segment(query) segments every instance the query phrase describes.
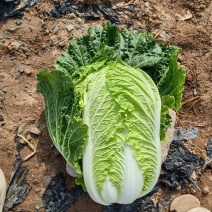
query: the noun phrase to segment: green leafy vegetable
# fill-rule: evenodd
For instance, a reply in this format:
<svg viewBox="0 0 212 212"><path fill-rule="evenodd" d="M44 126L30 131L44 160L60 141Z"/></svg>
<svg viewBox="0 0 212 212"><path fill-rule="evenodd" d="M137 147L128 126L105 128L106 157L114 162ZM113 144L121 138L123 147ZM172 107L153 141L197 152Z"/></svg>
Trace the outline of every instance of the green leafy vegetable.
<svg viewBox="0 0 212 212"><path fill-rule="evenodd" d="M49 132L55 145L70 165L74 166L80 177L75 181L84 187L96 202L107 205L116 202L125 204L129 203L151 191L157 181L159 175L161 162L161 155L160 141L165 141L165 132L171 120L168 114L168 108L179 110L181 104L183 85L185 78L185 73L183 69L178 67L177 58L180 48L163 44L158 45L150 33L144 33L140 34L136 31L124 30L119 32L117 27L107 24L107 25L90 28L87 36L80 37L75 41L71 41L67 52L63 53L56 63L53 72L43 71L37 75L38 82L37 90L43 94L45 102L45 110Z"/></svg>

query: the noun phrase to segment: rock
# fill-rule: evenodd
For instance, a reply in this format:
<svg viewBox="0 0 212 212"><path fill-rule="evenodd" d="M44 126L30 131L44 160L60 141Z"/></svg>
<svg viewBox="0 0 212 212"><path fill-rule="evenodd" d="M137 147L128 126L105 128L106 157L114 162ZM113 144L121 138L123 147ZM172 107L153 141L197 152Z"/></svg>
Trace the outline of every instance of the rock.
<svg viewBox="0 0 212 212"><path fill-rule="evenodd" d="M202 207L196 207L194 208L193 208L186 212L211 212L207 209Z"/></svg>
<svg viewBox="0 0 212 212"><path fill-rule="evenodd" d="M11 44L14 46L15 50L18 50L20 47L22 43L17 41L15 41Z"/></svg>
<svg viewBox="0 0 212 212"><path fill-rule="evenodd" d="M16 19L15 21L16 25L21 25L22 21L20 19Z"/></svg>
<svg viewBox="0 0 212 212"><path fill-rule="evenodd" d="M4 121L4 118L1 114L0 116L0 120L1 122Z"/></svg>
<svg viewBox="0 0 212 212"><path fill-rule="evenodd" d="M10 32L14 32L19 29L21 28L16 26L14 27L12 27L7 30Z"/></svg>
<svg viewBox="0 0 212 212"><path fill-rule="evenodd" d="M19 143L23 144L23 145L27 143L22 139L19 139Z"/></svg>
<svg viewBox="0 0 212 212"><path fill-rule="evenodd" d="M29 131L30 133L36 135L40 135L41 133L41 131L36 127L32 127Z"/></svg>
<svg viewBox="0 0 212 212"><path fill-rule="evenodd" d="M81 18L77 18L77 20L78 24L82 25L84 22Z"/></svg>
<svg viewBox="0 0 212 212"><path fill-rule="evenodd" d="M203 189L203 193L206 194L208 194L210 191L209 187L207 186L206 185Z"/></svg>
<svg viewBox="0 0 212 212"><path fill-rule="evenodd" d="M172 121L170 127L167 129L166 134L166 142L161 142L162 159L162 163L164 163L167 157L169 148L174 136L175 129L174 128L176 120L176 112L173 110L169 110L169 114L172 118Z"/></svg>
<svg viewBox="0 0 212 212"><path fill-rule="evenodd" d="M38 210L43 207L43 201L42 200L37 198L38 199L35 199L34 205L36 210Z"/></svg>
<svg viewBox="0 0 212 212"><path fill-rule="evenodd" d="M24 68L22 67L20 67L19 72L22 73L24 72Z"/></svg>
<svg viewBox="0 0 212 212"><path fill-rule="evenodd" d="M0 96L0 102L3 102L5 98L2 96Z"/></svg>
<svg viewBox="0 0 212 212"><path fill-rule="evenodd" d="M55 35L56 34L59 32L60 28L60 26L58 25L56 25L53 31L54 31Z"/></svg>
<svg viewBox="0 0 212 212"><path fill-rule="evenodd" d="M76 17L74 13L71 13L70 16L71 19L74 19Z"/></svg>
<svg viewBox="0 0 212 212"><path fill-rule="evenodd" d="M27 133L26 138L29 142L30 140L31 142L32 138L30 134L28 134Z"/></svg>
<svg viewBox="0 0 212 212"><path fill-rule="evenodd" d="M24 71L25 74L29 76L30 75L32 74L32 70L28 68L27 67Z"/></svg>
<svg viewBox="0 0 212 212"><path fill-rule="evenodd" d="M167 39L167 40L171 39L171 36L167 33L165 32L167 31L162 31L162 33L160 35L161 37Z"/></svg>
<svg viewBox="0 0 212 212"><path fill-rule="evenodd" d="M69 33L70 32L73 30L74 30L74 26L71 24L70 24L65 27Z"/></svg>
<svg viewBox="0 0 212 212"><path fill-rule="evenodd" d="M20 125L18 128L18 129L17 133L20 134L25 130L25 125Z"/></svg>
<svg viewBox="0 0 212 212"><path fill-rule="evenodd" d="M6 188L7 186L5 177L3 172L0 168L0 211L3 211L3 207L6 195Z"/></svg>
<svg viewBox="0 0 212 212"><path fill-rule="evenodd" d="M3 86L1 89L2 92L6 94L7 92L7 86Z"/></svg>
<svg viewBox="0 0 212 212"><path fill-rule="evenodd" d="M200 201L194 196L190 194L186 194L175 198L171 203L170 207L170 211L181 212L187 212L191 209L196 207L200 207Z"/></svg>
<svg viewBox="0 0 212 212"><path fill-rule="evenodd" d="M15 79L19 79L21 76L21 72L18 70L15 75Z"/></svg>
<svg viewBox="0 0 212 212"><path fill-rule="evenodd" d="M193 90L193 95L196 96L197 96L197 89L195 87Z"/></svg>

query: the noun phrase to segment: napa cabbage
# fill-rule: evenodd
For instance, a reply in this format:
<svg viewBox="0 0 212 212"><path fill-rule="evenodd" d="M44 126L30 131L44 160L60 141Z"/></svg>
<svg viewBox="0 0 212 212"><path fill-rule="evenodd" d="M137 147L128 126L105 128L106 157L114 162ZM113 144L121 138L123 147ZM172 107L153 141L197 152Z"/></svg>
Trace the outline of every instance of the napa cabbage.
<svg viewBox="0 0 212 212"><path fill-rule="evenodd" d="M124 30L119 32L117 27L108 24L90 28L87 36L81 36L75 41L70 41L68 51L63 53L56 63L53 71L44 70L37 75L38 84L36 89L43 94L45 102L45 112L49 133L56 147L70 165L75 168L79 178L76 179L76 183L82 185L88 192L93 200L104 205L115 203L128 204L151 191L159 177L161 162L161 149L160 142L165 140L165 132L171 120L168 114L169 107L178 110L181 106L183 85L185 78L185 72L182 68L178 67L177 58L180 48L173 46L168 46L164 44L157 44L151 34L146 32L141 34L134 30Z"/></svg>

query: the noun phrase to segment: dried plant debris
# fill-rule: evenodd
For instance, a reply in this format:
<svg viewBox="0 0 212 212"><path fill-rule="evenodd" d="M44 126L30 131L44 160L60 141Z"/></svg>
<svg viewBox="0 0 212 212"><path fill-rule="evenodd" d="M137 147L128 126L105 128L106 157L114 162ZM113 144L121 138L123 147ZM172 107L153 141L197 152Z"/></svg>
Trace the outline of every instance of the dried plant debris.
<svg viewBox="0 0 212 212"><path fill-rule="evenodd" d="M54 177L47 187L46 190L43 195L43 201L44 207L46 212L54 211L55 212L66 212L68 208L78 200L86 195L86 194L81 187L77 186L69 190L65 187L65 179L63 173L60 173Z"/></svg>
<svg viewBox="0 0 212 212"><path fill-rule="evenodd" d="M3 19L10 17L12 17L16 15L23 15L23 12L26 7L29 7L34 5L37 1L38 0L1 0L0 3L0 20Z"/></svg>
<svg viewBox="0 0 212 212"><path fill-rule="evenodd" d="M186 129L188 130L181 129L183 128L178 127L178 129L177 127L174 135L174 140L178 141L182 140L186 141L191 140L197 137L198 133L199 133L199 129L197 127Z"/></svg>
<svg viewBox="0 0 212 212"><path fill-rule="evenodd" d="M59 18L66 14L71 13L75 14L74 15L79 17L83 16L86 20L98 20L102 18L100 17L103 17L111 22L111 23L116 24L123 24L132 25L132 21L128 21L131 19L135 19L137 18L136 13L135 6L134 4L130 4L125 8L113 6L114 7L103 5L91 4L87 5L89 4L79 5L82 4L74 0L66 0L63 2L57 2L52 10L51 9L50 15L55 18ZM124 14L127 18L127 20L120 20L120 16ZM45 14L47 14L46 11Z"/></svg>
<svg viewBox="0 0 212 212"><path fill-rule="evenodd" d="M161 181L162 185L172 190L175 190L179 185L181 188L185 188L185 185L189 183L194 183L190 177L193 172L197 169L198 165L200 166L200 157L190 152L182 143L175 141L173 141L170 146L169 152L166 160L162 167L160 178L160 183Z"/></svg>
<svg viewBox="0 0 212 212"><path fill-rule="evenodd" d="M207 161L206 159L205 163L203 167L203 172L208 166L212 167L212 139L210 139L207 143L206 150L208 159L207 157Z"/></svg>
<svg viewBox="0 0 212 212"><path fill-rule="evenodd" d="M26 178L28 171L28 169L22 165L23 162L20 156L20 151L21 147L16 134L14 141L15 140L17 152L17 158L15 162L14 163L13 171L12 171L8 187L6 194L6 198L5 203L3 208L3 212L7 212L8 211L12 208L16 206L21 204L26 198L31 190L31 187L27 181Z"/></svg>

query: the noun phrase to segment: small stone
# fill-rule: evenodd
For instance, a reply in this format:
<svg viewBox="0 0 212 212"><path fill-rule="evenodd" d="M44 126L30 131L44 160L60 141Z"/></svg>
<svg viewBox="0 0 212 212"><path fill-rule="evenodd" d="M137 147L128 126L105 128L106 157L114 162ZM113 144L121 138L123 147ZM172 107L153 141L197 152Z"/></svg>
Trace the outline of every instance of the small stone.
<svg viewBox="0 0 212 212"><path fill-rule="evenodd" d="M39 181L35 179L36 180L34 180L31 182L35 185L38 185L39 183Z"/></svg>
<svg viewBox="0 0 212 212"><path fill-rule="evenodd" d="M204 194L208 194L210 191L209 187L207 186L205 186L203 190Z"/></svg>
<svg viewBox="0 0 212 212"><path fill-rule="evenodd" d="M37 198L38 199L35 199L34 205L36 210L40 210L38 209L43 208L43 204L42 200Z"/></svg>
<svg viewBox="0 0 212 212"><path fill-rule="evenodd" d="M26 143L23 139L19 139L19 143L23 144L27 144Z"/></svg>
<svg viewBox="0 0 212 212"><path fill-rule="evenodd" d="M32 127L29 131L30 133L36 135L40 135L41 133L41 131L36 127Z"/></svg>
<svg viewBox="0 0 212 212"><path fill-rule="evenodd" d="M200 201L194 196L190 194L186 194L175 198L171 203L170 207L170 211L181 212L186 212L195 207L200 207Z"/></svg>
<svg viewBox="0 0 212 212"><path fill-rule="evenodd" d="M2 96L0 96L0 102L3 102L5 98Z"/></svg>
<svg viewBox="0 0 212 212"><path fill-rule="evenodd" d="M74 13L71 13L70 16L71 19L74 19L76 17Z"/></svg>
<svg viewBox="0 0 212 212"><path fill-rule="evenodd" d="M32 74L32 70L31 70L27 68L27 69L24 70L24 73L29 76L30 75Z"/></svg>
<svg viewBox="0 0 212 212"><path fill-rule="evenodd" d="M31 142L32 138L30 134L28 134L27 133L26 138L29 142L30 140Z"/></svg>
<svg viewBox="0 0 212 212"><path fill-rule="evenodd" d="M15 21L16 25L21 25L22 21L20 19L16 19Z"/></svg>
<svg viewBox="0 0 212 212"><path fill-rule="evenodd" d="M0 120L1 122L4 121L4 118L1 114L0 116Z"/></svg>
<svg viewBox="0 0 212 212"><path fill-rule="evenodd" d="M14 46L15 50L18 50L20 47L22 43L17 41L15 41L11 44Z"/></svg>
<svg viewBox="0 0 212 212"><path fill-rule="evenodd" d="M82 33L84 33L85 32L85 28L83 26L81 29Z"/></svg>
<svg viewBox="0 0 212 212"><path fill-rule="evenodd" d="M10 32L14 32L19 29L21 28L16 26L14 27L12 27L7 30Z"/></svg>
<svg viewBox="0 0 212 212"><path fill-rule="evenodd" d="M19 70L20 73L23 73L24 72L24 68L22 66Z"/></svg>
<svg viewBox="0 0 212 212"><path fill-rule="evenodd" d="M85 22L80 18L77 18L77 22L81 25Z"/></svg>
<svg viewBox="0 0 212 212"><path fill-rule="evenodd" d="M60 28L60 26L58 25L56 25L53 31L54 31L55 35L56 34L59 32Z"/></svg>
<svg viewBox="0 0 212 212"><path fill-rule="evenodd" d="M7 86L3 86L1 89L2 92L6 94L7 92Z"/></svg>
<svg viewBox="0 0 212 212"><path fill-rule="evenodd" d="M0 82L3 82L5 78L5 76L4 75L0 75Z"/></svg>
<svg viewBox="0 0 212 212"><path fill-rule="evenodd" d="M196 207L194 208L193 208L186 212L211 212L207 209L202 207Z"/></svg>
<svg viewBox="0 0 212 212"><path fill-rule="evenodd" d="M65 27L69 33L70 32L73 30L74 30L74 28L72 24L70 24Z"/></svg>
<svg viewBox="0 0 212 212"><path fill-rule="evenodd" d="M18 129L17 133L20 134L25 130L25 125L20 125L18 128Z"/></svg>
<svg viewBox="0 0 212 212"><path fill-rule="evenodd" d="M4 38L8 38L9 34L8 32L5 32L3 36Z"/></svg>
<svg viewBox="0 0 212 212"><path fill-rule="evenodd" d="M197 96L197 91L195 87L193 90L193 95L196 96Z"/></svg>
<svg viewBox="0 0 212 212"><path fill-rule="evenodd" d="M16 60L12 60L11 62L15 67L17 65L17 61Z"/></svg>
<svg viewBox="0 0 212 212"><path fill-rule="evenodd" d="M15 75L15 79L19 79L21 76L21 74L18 70Z"/></svg>

